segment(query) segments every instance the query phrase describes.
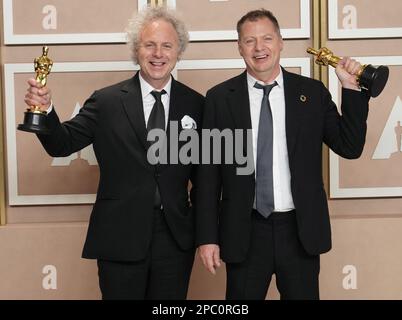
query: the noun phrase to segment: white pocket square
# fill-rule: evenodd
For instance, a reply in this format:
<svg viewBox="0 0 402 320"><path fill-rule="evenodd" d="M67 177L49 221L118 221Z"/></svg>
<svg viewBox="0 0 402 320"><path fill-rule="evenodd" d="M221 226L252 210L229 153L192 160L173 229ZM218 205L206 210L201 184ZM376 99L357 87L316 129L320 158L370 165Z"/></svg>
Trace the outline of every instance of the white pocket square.
<svg viewBox="0 0 402 320"><path fill-rule="evenodd" d="M197 129L197 125L194 119L187 115L185 115L181 120L181 124L183 129Z"/></svg>

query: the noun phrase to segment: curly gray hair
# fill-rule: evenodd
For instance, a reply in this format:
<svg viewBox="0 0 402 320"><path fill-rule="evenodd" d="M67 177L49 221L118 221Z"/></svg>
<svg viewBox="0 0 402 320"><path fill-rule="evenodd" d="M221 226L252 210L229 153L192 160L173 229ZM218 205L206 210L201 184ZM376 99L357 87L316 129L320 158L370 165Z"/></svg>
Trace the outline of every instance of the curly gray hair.
<svg viewBox="0 0 402 320"><path fill-rule="evenodd" d="M139 44L140 38L140 34L143 28L149 23L156 20L161 19L171 23L177 33L179 41L179 59L185 50L189 41L189 35L184 23L177 17L176 12L171 9L161 6L163 7L148 7L138 13L135 13L129 21L126 29L127 37L127 43L130 49L132 60L133 58L134 63L137 63L137 52Z"/></svg>

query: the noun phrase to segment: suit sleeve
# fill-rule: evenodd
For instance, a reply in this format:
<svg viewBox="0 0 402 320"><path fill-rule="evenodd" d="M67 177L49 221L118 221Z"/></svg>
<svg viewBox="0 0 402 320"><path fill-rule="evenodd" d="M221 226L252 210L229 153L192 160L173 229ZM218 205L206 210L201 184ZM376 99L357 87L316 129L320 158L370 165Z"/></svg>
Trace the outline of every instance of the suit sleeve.
<svg viewBox="0 0 402 320"><path fill-rule="evenodd" d="M50 130L50 135L45 135L37 134L38 138L49 155L53 157L65 157L84 148L93 142L97 125L98 118L97 97L95 92L85 103L78 114L71 120L61 123L57 114L54 108L47 116L47 124Z"/></svg>
<svg viewBox="0 0 402 320"><path fill-rule="evenodd" d="M211 244L219 244L218 232L219 226L219 202L221 191L221 174L219 164L212 164L212 143L209 149L201 143L202 147L201 154L202 161L198 168L197 173L196 211L196 245ZM203 134L207 134L209 130L216 128L216 111L217 103L212 94L208 92L206 97L202 124Z"/></svg>
<svg viewBox="0 0 402 320"><path fill-rule="evenodd" d="M365 142L367 128L368 106L369 97L366 93L348 89L342 89L342 102L341 107L342 115L339 114L336 106L332 100L328 90L323 87L323 105L328 107L325 114L324 137L324 142L336 153L342 157L350 159L356 159L362 154Z"/></svg>

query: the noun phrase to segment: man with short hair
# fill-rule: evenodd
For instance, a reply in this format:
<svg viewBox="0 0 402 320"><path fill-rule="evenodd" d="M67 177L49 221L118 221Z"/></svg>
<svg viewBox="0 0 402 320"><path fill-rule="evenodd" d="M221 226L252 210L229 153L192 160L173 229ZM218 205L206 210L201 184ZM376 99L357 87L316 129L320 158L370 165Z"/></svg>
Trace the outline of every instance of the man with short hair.
<svg viewBox="0 0 402 320"><path fill-rule="evenodd" d="M255 172L247 175L238 174L242 163L224 164L202 164L198 172L196 241L201 259L207 269L212 273L221 265L221 257L226 262L227 280L226 299L265 299L272 275L276 274L276 283L282 299L319 299L319 255L331 249L331 235L327 201L322 178L322 142L326 144L339 155L351 159L359 157L364 147L369 95L360 90L355 78L361 65L353 59L343 58L335 69L342 86L342 117L338 112L328 91L321 82L288 72L280 66L280 56L284 45L277 19L270 11L263 9L249 12L238 21L238 49L246 64L245 72L214 87L207 92L203 121L203 129L252 130L252 146ZM223 147L220 151L224 154L227 150Z"/></svg>

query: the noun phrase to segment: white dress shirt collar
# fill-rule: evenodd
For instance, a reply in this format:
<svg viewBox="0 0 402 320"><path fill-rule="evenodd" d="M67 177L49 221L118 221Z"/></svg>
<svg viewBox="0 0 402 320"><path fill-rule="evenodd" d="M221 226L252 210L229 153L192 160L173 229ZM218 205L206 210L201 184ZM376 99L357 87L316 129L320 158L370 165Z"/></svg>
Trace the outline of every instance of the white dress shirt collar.
<svg viewBox="0 0 402 320"><path fill-rule="evenodd" d="M155 90L158 91L162 91L154 89L139 73L139 78L141 90L143 106L144 116L145 120L145 124L147 127L148 120L153 108L155 101L155 97L150 93ZM172 76L162 90L166 90L166 94L163 94L161 98L162 102L165 112L165 129L167 128L169 117L170 103L170 99L172 80Z"/></svg>
<svg viewBox="0 0 402 320"><path fill-rule="evenodd" d="M257 82L261 84L262 85L268 85L262 82L263 81L258 80L252 76L248 71L247 73L247 80L249 88L254 88L254 84ZM275 81L277 82L279 87L282 88L283 88L283 75L282 68L280 68L280 71L278 75L272 83Z"/></svg>
<svg viewBox="0 0 402 320"><path fill-rule="evenodd" d="M165 90L169 98L170 96L172 81L172 77L170 77L168 82L167 83L162 89L163 90L158 90L154 88L142 77L140 71L139 74L139 78L142 96L143 99L147 99L145 98L153 91L160 91Z"/></svg>

